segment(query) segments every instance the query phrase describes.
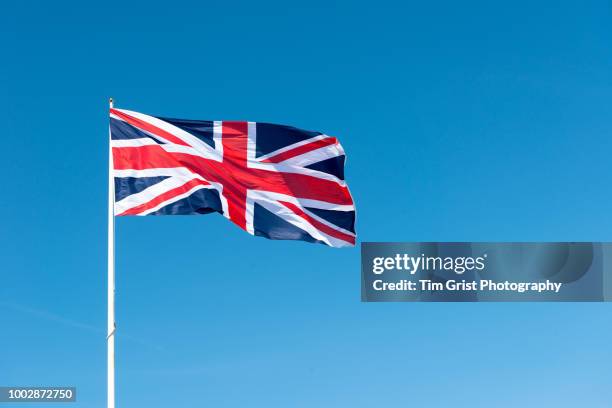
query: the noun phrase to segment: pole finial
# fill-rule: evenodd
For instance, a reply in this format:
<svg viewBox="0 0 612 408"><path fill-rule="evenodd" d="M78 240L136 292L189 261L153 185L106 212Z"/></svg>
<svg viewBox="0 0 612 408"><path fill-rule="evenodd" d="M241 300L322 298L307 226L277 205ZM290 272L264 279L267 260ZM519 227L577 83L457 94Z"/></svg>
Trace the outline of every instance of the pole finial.
<svg viewBox="0 0 612 408"><path fill-rule="evenodd" d="M111 98L113 97L109 98L109 104L110 108L113 108L114 104L113 98Z"/></svg>

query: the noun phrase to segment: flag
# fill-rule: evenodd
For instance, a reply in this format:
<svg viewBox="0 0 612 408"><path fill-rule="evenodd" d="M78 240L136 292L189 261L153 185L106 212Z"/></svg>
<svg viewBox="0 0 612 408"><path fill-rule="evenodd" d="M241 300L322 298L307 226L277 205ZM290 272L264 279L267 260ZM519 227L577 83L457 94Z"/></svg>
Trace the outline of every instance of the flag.
<svg viewBox="0 0 612 408"><path fill-rule="evenodd" d="M250 234L273 239L298 240L321 243L335 247L355 245L355 207L344 177L345 153L337 139L319 132L302 130L294 127L257 122L235 121L207 121L161 118L121 109L110 109L110 128L115 190L115 216L140 215L177 215L219 213Z"/></svg>

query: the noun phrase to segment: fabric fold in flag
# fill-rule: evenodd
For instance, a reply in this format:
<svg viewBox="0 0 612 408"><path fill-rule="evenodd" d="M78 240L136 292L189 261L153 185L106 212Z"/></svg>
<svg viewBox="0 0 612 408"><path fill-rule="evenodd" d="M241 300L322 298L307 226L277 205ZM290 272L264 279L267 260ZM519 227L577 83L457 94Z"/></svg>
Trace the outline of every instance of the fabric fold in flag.
<svg viewBox="0 0 612 408"><path fill-rule="evenodd" d="M219 213L250 234L273 239L300 240L338 247L355 245L355 207L344 177L345 152L337 139L319 132L307 131L288 126L244 121L207 121L161 118L121 109L110 109L111 142L115 184L115 216L180 215Z"/></svg>

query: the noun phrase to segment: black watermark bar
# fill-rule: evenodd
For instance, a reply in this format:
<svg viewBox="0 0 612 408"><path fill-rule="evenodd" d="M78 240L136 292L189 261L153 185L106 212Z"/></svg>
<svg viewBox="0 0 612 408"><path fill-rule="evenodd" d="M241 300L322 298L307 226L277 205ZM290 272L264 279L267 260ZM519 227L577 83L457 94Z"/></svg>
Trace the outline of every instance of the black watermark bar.
<svg viewBox="0 0 612 408"><path fill-rule="evenodd" d="M408 301L459 302L505 301L562 301L599 302L612 300L612 243L582 242L513 243L479 242L422 242L400 243L366 242L361 245L362 272L361 277L361 299L365 302L404 302Z"/></svg>
<svg viewBox="0 0 612 408"><path fill-rule="evenodd" d="M38 387L5 387L0 387L0 403L7 402L13 403L24 402L76 402L76 387L48 387L44 386Z"/></svg>

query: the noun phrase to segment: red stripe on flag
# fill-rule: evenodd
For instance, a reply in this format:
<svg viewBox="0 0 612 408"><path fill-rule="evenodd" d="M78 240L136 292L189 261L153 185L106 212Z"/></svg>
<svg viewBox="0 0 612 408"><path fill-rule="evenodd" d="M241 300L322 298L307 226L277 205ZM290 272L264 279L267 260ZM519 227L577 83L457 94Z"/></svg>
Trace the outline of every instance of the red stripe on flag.
<svg viewBox="0 0 612 408"><path fill-rule="evenodd" d="M131 208L118 215L118 216L137 215L145 211L153 208L163 203L163 202L171 199L187 192L193 188L199 185L211 185L207 182L202 180L194 179L189 181L182 185L168 191L158 196L144 204Z"/></svg>
<svg viewBox="0 0 612 408"><path fill-rule="evenodd" d="M331 137L320 140L306 144L284 152L278 154L262 161L264 163L279 163L286 160L294 157L308 152L314 150L331 145L337 144L337 139L332 137Z"/></svg>
<svg viewBox="0 0 612 408"><path fill-rule="evenodd" d="M351 235L346 234L335 229L325 224L318 221L304 212L301 208L292 203L284 201L279 201L279 203L283 205L292 211L297 215L304 219L315 227L328 235L341 240L348 242L353 245L355 245L355 237Z"/></svg>
<svg viewBox="0 0 612 408"><path fill-rule="evenodd" d="M131 125L141 129L159 137L163 138L172 143L185 146L191 146L176 136L156 126L137 118L127 114L115 109L112 109L109 111Z"/></svg>

